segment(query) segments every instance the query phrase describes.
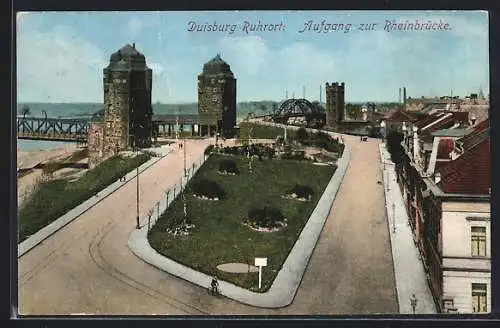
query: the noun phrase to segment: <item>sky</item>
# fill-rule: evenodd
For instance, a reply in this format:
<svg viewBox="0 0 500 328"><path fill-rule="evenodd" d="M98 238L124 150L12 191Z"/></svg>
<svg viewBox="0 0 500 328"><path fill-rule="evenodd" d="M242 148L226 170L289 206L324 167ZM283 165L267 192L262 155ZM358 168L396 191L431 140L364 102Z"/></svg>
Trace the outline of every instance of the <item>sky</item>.
<svg viewBox="0 0 500 328"><path fill-rule="evenodd" d="M324 86L326 82L345 82L345 102L380 101L398 101L400 87L405 86L409 97L453 95L463 97L482 88L486 96L489 92L488 14L480 11L356 11L226 11L222 12L45 12L19 13L17 17L17 88L18 102L103 102L103 69L109 62L110 55L126 44L135 43L138 50L145 55L147 64L153 71L152 102L181 103L197 102L197 75L201 73L204 64L219 53L230 66L237 80L237 101L283 100L286 96L311 100L324 100ZM428 30L394 30L387 27L402 23L429 23L435 28ZM222 26L226 24L236 26L222 31L189 31L194 26ZM253 31L248 24L260 24L274 25L275 30ZM322 29L314 30L315 25Z"/></svg>

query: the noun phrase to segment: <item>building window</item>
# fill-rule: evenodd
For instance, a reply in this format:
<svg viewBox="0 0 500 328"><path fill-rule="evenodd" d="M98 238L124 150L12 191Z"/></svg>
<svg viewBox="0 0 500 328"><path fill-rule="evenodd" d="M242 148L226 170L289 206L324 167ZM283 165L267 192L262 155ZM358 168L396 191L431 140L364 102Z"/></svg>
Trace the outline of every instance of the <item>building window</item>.
<svg viewBox="0 0 500 328"><path fill-rule="evenodd" d="M487 311L487 288L486 284L479 284L473 283L472 286L472 309L473 313L486 313Z"/></svg>
<svg viewBox="0 0 500 328"><path fill-rule="evenodd" d="M486 256L486 228L484 227L471 227L471 255L473 256L477 256L482 257Z"/></svg>

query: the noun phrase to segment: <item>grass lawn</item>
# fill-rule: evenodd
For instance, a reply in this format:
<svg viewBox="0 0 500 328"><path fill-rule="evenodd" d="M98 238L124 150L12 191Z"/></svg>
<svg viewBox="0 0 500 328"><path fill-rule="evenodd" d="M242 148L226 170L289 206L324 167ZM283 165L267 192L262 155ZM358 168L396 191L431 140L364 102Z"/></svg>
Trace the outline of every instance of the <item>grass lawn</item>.
<svg viewBox="0 0 500 328"><path fill-rule="evenodd" d="M263 125L261 124L246 122L239 123L240 133L239 140L249 140L249 135L250 129L253 128L252 133L252 139L276 139L276 137L284 135L284 129L279 127ZM291 129L287 129L287 137L294 138L297 130Z"/></svg>
<svg viewBox="0 0 500 328"><path fill-rule="evenodd" d="M65 179L59 179L41 183L37 186L37 190L27 199L19 210L19 242L21 242L81 203L93 196L98 192L117 180L125 174L149 160L152 156L149 154L141 154L132 158L124 158L120 156L115 156L105 161L93 169L88 171L81 177L77 181L71 182Z"/></svg>
<svg viewBox="0 0 500 328"><path fill-rule="evenodd" d="M210 275L216 274L219 278L233 283L242 287L257 290L258 282L258 273L226 273L216 270L217 265L230 262L253 263L255 257L268 257L268 265L263 271L262 292L268 290L327 185L335 170L334 166L317 166L308 161L274 160L253 161L253 174L248 172L248 160L243 157L217 154L213 154L198 171L194 179L203 178L215 181L225 190L227 197L220 201L201 200L192 196L188 187L186 195L188 215L196 226L188 236L173 236L166 232L169 221L183 216L183 208L182 197L177 197L168 210L157 222L148 235L151 246L163 255L183 264ZM254 231L242 225L242 219L246 217L250 207L261 207L268 205L280 208L287 221L287 227L277 232L267 233ZM314 192L311 203L284 199L280 196L296 184L310 186ZM217 173L219 160L230 157L238 163L239 176L224 176Z"/></svg>

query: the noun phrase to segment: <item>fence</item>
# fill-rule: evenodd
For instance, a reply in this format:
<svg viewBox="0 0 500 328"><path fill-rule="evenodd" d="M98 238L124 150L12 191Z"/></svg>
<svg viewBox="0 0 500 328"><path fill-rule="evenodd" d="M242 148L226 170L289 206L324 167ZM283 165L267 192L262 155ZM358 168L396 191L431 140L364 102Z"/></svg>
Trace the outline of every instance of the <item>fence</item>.
<svg viewBox="0 0 500 328"><path fill-rule="evenodd" d="M146 215L147 223L147 227L148 231L151 229L163 213L167 210L170 205L183 191L185 187L192 177L196 174L199 169L205 162L208 159L209 155L203 154L200 159L195 161L186 167L186 171L176 183L170 188L164 191L164 197L155 203L155 205L148 211ZM142 223L141 227L145 225Z"/></svg>

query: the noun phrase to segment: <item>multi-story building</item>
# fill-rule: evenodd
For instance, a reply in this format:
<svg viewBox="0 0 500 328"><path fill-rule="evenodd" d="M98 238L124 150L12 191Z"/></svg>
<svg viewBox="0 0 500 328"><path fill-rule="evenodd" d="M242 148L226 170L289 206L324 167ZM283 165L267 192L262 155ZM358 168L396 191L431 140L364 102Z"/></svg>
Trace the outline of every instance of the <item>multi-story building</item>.
<svg viewBox="0 0 500 328"><path fill-rule="evenodd" d="M203 71L198 77L198 116L213 123L200 127L203 129L207 128L209 131L202 131L202 135L209 134L220 133L224 135L232 135L236 124L236 81L229 65L218 55L203 65Z"/></svg>
<svg viewBox="0 0 500 328"><path fill-rule="evenodd" d="M489 312L491 308L490 267L490 161L489 122L485 121L475 126L464 127L469 118L462 113L447 113L440 115L428 115L421 119L412 123L405 124L405 136L403 144L405 155L401 164L397 166L398 179L405 201L416 244L420 251L429 279L429 284L438 308L444 312L468 313L473 312Z"/></svg>

